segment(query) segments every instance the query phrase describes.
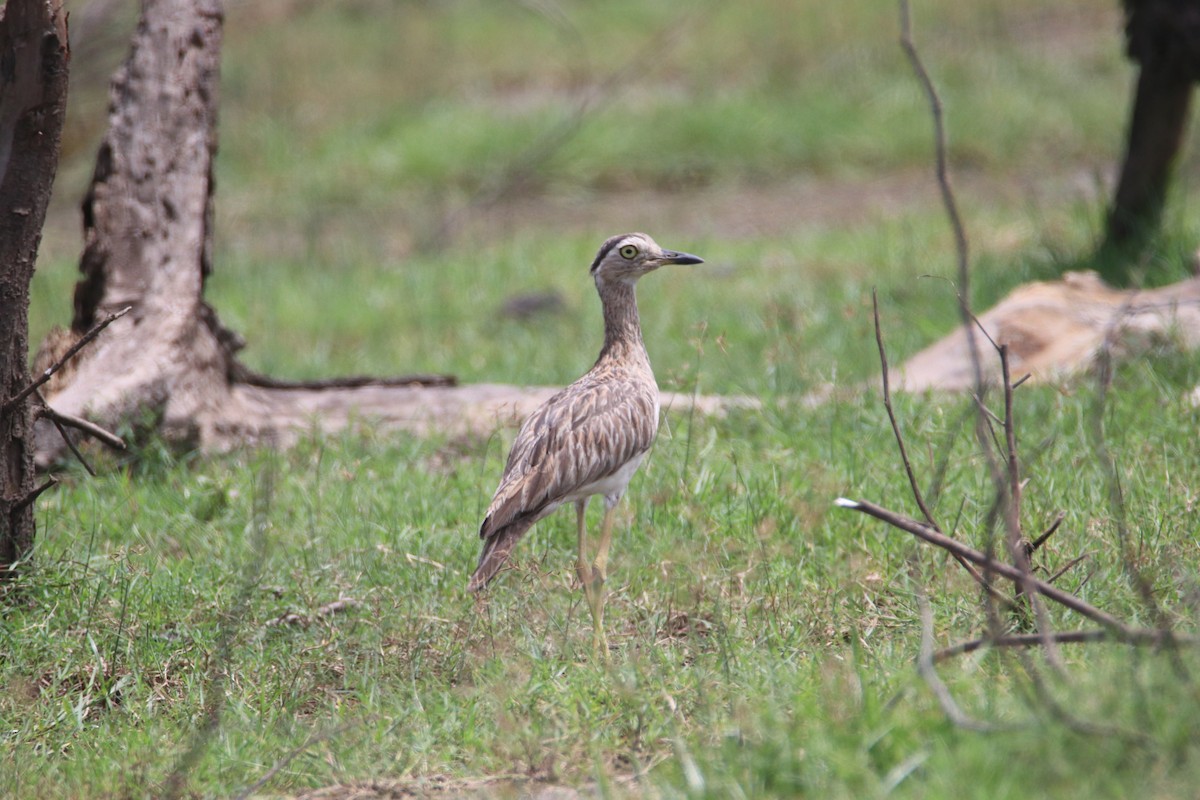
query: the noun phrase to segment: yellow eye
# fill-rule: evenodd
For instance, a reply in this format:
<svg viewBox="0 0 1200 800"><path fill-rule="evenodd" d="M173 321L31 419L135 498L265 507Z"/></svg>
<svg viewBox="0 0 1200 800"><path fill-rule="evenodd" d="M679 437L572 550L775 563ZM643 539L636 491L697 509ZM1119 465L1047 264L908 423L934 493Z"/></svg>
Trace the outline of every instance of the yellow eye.
<svg viewBox="0 0 1200 800"><path fill-rule="evenodd" d="M621 247L619 252L622 257L628 260L633 259L638 253L638 248L635 246L630 244Z"/></svg>

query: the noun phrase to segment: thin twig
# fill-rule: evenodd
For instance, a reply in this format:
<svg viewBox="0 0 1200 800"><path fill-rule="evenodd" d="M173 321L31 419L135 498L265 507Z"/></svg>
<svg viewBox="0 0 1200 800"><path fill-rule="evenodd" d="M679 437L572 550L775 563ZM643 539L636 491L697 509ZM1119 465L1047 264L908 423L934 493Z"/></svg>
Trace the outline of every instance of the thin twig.
<svg viewBox="0 0 1200 800"><path fill-rule="evenodd" d="M1004 404L1004 426L1008 468L1009 486L1009 497L1014 516L1019 516L1022 494L1022 484L1020 478L1020 465L1016 437L1013 403L1013 389L1011 381L1008 354L1008 344L999 345L999 355L1001 364Z"/></svg>
<svg viewBox="0 0 1200 800"><path fill-rule="evenodd" d="M876 292L873 288L872 295L875 334L881 367L883 401L914 499L928 524L936 530L941 531L919 487L893 407L890 389L889 369L885 346L883 340ZM990 593L997 593L1002 602L1009 600L997 591L994 586L968 562L955 554L957 561L980 586Z"/></svg>
<svg viewBox="0 0 1200 800"><path fill-rule="evenodd" d="M1055 519L1043 534L1029 544L1029 551L1032 553L1041 547L1058 529L1066 516L1065 512L1061 511L1057 514Z"/></svg>
<svg viewBox="0 0 1200 800"><path fill-rule="evenodd" d="M106 318L95 325L73 345L53 364L49 367L32 383L16 395L6 401L0 408L0 414L6 414L44 384L67 362L86 346L109 325L129 312L133 306L129 306L117 312L109 314Z"/></svg>
<svg viewBox="0 0 1200 800"><path fill-rule="evenodd" d="M1150 645L1159 646L1169 638L1161 630L1145 628L1129 629L1127 638L1114 637L1112 631L1105 629L1097 629L1081 631L1060 631L1052 634L1055 641L1060 644L1102 642L1118 642L1123 644ZM933 655L933 662L939 663L959 655L967 654L983 648L1013 648L1037 646L1043 644L1043 635L1035 633L1006 635L998 638L983 637L959 643L936 651ZM1184 636L1173 636L1171 642L1195 646L1200 643L1200 638Z"/></svg>
<svg viewBox="0 0 1200 800"><path fill-rule="evenodd" d="M1089 554L1086 553L1073 559L1046 579L1047 582L1053 584L1059 578L1075 566L1088 558Z"/></svg>
<svg viewBox="0 0 1200 800"><path fill-rule="evenodd" d="M14 504L12 508L13 513L19 512L34 502L43 493L57 484L57 480L52 476L43 483L32 490Z"/></svg>
<svg viewBox="0 0 1200 800"><path fill-rule="evenodd" d="M355 720L327 730L314 732L300 745L294 748L274 763L259 779L235 796L234 800L243 800L255 794L277 774L295 759L311 747L333 738L359 725L363 724L363 720Z"/></svg>
<svg viewBox="0 0 1200 800"><path fill-rule="evenodd" d="M873 314L875 335L881 368L882 381L883 403L886 410L913 496L927 523L940 531L931 511L926 503L914 473L893 407L890 390L889 369L881 328L877 298L877 293L873 288L872 293Z"/></svg>
<svg viewBox="0 0 1200 800"><path fill-rule="evenodd" d="M899 0L901 36L900 44L927 98L933 121L937 184L953 233L955 241L960 314L967 339L976 385L982 393L983 375L976 344L969 303L969 251L967 238L949 176L947 149L942 103L933 82L920 57L912 37L910 10L907 0Z"/></svg>
<svg viewBox="0 0 1200 800"><path fill-rule="evenodd" d="M1019 455L1017 446L1013 399L1013 389L1010 370L1008 344L1002 344L997 348L1001 366L1005 414L1004 419L1005 442L1007 453L1008 497L1005 506L1005 523L1008 534L1007 541L1013 563L1023 574L1020 591L1027 594L1037 623L1037 630L1042 635L1048 660L1056 668L1061 670L1063 666L1052 636L1053 631L1045 605L1037 594L1029 593L1028 581L1033 577L1030 556L1024 547L1020 519L1020 513L1023 484L1021 480Z"/></svg>
<svg viewBox="0 0 1200 800"><path fill-rule="evenodd" d="M204 682L204 703L186 743L156 795L171 800L183 796L193 769L215 737L225 708L225 684L229 677L234 655L233 651L238 631L249 615L250 598L261 577L267 551L267 541L278 465L276 459L270 458L257 476L252 504L252 523L249 531L253 551L241 569L241 584L233 600L232 606L219 615L214 650L209 653L206 666L201 677Z"/></svg>

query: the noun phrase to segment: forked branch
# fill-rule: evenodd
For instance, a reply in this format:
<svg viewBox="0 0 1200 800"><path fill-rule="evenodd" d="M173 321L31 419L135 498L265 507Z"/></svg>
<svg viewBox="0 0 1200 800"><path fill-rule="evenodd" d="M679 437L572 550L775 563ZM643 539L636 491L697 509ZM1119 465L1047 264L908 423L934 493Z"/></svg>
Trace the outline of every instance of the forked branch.
<svg viewBox="0 0 1200 800"><path fill-rule="evenodd" d="M959 556L989 572L993 572L1009 580L1020 581L1031 590L1082 615L1112 631L1115 636L1122 640L1130 640L1132 629L1115 617L1072 594L1030 575L1023 574L1021 570L1005 562L999 561L963 543L949 537L916 520L867 501L838 498L835 503L841 507L856 510L885 522L893 527L906 531L927 542Z"/></svg>

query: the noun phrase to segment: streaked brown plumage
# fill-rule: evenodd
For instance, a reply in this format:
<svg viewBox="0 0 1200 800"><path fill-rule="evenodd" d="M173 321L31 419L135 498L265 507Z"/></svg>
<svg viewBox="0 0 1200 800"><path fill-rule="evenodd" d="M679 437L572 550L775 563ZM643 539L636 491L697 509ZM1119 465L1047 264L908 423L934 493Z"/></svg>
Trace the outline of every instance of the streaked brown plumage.
<svg viewBox="0 0 1200 800"><path fill-rule="evenodd" d="M582 377L549 399L525 420L512 447L500 482L479 530L485 546L468 588L477 592L489 583L505 563L514 545L534 523L569 501L576 505L579 546L577 570L592 610L596 648L603 646L602 618L608 547L611 539L612 512L655 437L659 413L659 393L642 339L634 286L641 276L667 264L698 264L702 258L661 248L646 234L633 233L610 237L599 250L591 269L604 310L605 342L595 365ZM590 565L586 557L584 513L590 497L598 494L604 497L605 509L601 538L594 561Z"/></svg>

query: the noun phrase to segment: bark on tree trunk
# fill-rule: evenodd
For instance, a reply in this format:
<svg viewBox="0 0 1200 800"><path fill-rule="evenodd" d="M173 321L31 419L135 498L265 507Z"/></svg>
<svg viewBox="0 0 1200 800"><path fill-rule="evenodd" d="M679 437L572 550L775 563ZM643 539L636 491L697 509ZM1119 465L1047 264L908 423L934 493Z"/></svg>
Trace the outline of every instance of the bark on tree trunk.
<svg viewBox="0 0 1200 800"><path fill-rule="evenodd" d="M213 180L222 13L219 0L146 0L128 59L113 80L108 132L99 150L93 183L84 202L85 243L71 335L50 337L42 348L48 360L110 311L133 308L47 386L44 395L55 411L91 420L110 430L151 424L164 436L210 451L259 442L286 446L312 430L335 431L356 423L410 430L488 430L503 422L519 419L556 390L492 385L454 387L452 378L423 376L376 379L356 377L303 383L276 380L252 372L235 359L242 339L222 326L203 298L204 281L211 271ZM43 468L61 456L65 443L54 428L38 423L36 463ZM700 410L720 410L728 401L696 398ZM691 403L693 398L665 397L663 405Z"/></svg>
<svg viewBox="0 0 1200 800"><path fill-rule="evenodd" d="M7 577L31 549L34 539L33 501L36 497L30 400L8 403L31 383L28 367L28 299L42 228L56 170L66 100L69 55L66 23L59 0L10 0L0 11L0 579Z"/></svg>

